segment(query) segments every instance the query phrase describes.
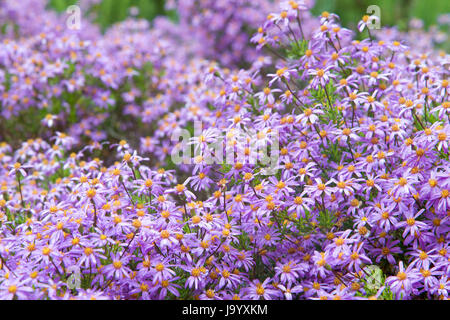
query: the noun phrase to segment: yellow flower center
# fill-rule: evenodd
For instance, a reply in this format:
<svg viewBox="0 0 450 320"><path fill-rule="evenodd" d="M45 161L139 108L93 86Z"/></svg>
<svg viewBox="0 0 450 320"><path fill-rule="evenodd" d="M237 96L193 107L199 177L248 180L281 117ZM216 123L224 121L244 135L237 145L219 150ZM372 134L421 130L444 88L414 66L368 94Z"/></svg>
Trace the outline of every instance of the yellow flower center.
<svg viewBox="0 0 450 320"><path fill-rule="evenodd" d="M256 290L256 293L261 296L264 295L265 291L265 290L262 286L258 286Z"/></svg>
<svg viewBox="0 0 450 320"><path fill-rule="evenodd" d="M407 277L406 273L402 272L400 272L397 274L397 278L402 281L406 279Z"/></svg>
<svg viewBox="0 0 450 320"><path fill-rule="evenodd" d="M86 196L91 199L95 197L96 195L96 190L94 189L90 189L86 192Z"/></svg>
<svg viewBox="0 0 450 320"><path fill-rule="evenodd" d="M15 294L17 291L17 287L18 286L12 285L8 287L8 292L12 294Z"/></svg>
<svg viewBox="0 0 450 320"><path fill-rule="evenodd" d="M206 296L209 298L214 298L215 294L214 290L210 289L209 288L206 292Z"/></svg>
<svg viewBox="0 0 450 320"><path fill-rule="evenodd" d="M283 189L286 185L283 181L279 181L276 186L278 190L279 189Z"/></svg>
<svg viewBox="0 0 450 320"><path fill-rule="evenodd" d="M147 179L145 182L145 186L148 188L152 187L153 183L154 182L150 179Z"/></svg>
<svg viewBox="0 0 450 320"><path fill-rule="evenodd" d="M284 273L288 273L291 272L291 268L290 265L284 265L283 267L283 271Z"/></svg>
<svg viewBox="0 0 450 320"><path fill-rule="evenodd" d="M169 231L165 230L162 230L160 234L161 238L165 239L169 238L170 234Z"/></svg>
<svg viewBox="0 0 450 320"><path fill-rule="evenodd" d="M421 251L419 255L419 258L422 260L424 260L428 258L428 256L426 252L422 251Z"/></svg>
<svg viewBox="0 0 450 320"><path fill-rule="evenodd" d="M194 268L193 270L192 268L191 275L191 276L196 277L198 277L199 276L201 272L199 268Z"/></svg>

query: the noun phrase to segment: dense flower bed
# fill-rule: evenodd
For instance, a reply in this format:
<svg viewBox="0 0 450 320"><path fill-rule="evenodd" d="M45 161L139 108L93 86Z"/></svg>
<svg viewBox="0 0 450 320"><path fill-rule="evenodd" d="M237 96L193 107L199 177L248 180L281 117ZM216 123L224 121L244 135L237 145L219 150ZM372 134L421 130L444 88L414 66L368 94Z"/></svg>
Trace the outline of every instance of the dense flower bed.
<svg viewBox="0 0 450 320"><path fill-rule="evenodd" d="M178 24L159 17L152 24L131 18L101 33L96 25L84 20L81 31L68 30L63 17L46 10L44 1L5 1L0 3L0 21L6 21L0 32L0 139L0 209L0 299L445 299L450 288L450 164L449 160L450 112L448 97L449 54L435 49L436 35L416 28L405 34L394 28L368 30L369 16L361 18L358 33L342 27L337 16L326 11L318 18L309 13L314 1L233 1L174 1L168 4L180 11ZM182 133L196 132L200 123L200 134L190 138L188 146L195 152L186 164L174 162L174 156L187 147L176 138ZM250 147L251 142L279 152L269 171L261 155ZM234 158L232 162L208 161L221 148ZM242 130L257 132L251 139L239 139ZM34 8L33 13L20 9L27 3Z"/></svg>

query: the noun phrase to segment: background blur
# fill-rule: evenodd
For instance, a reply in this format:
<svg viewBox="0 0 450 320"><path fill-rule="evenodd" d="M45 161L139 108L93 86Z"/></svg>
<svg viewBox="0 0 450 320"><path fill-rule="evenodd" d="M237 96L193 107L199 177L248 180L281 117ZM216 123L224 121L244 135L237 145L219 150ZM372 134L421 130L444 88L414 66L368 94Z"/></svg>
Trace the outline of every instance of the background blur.
<svg viewBox="0 0 450 320"><path fill-rule="evenodd" d="M337 13L342 19L344 24L348 27L355 26L357 22L362 16L366 14L367 7L374 4L380 6L381 10L382 25L397 25L400 29L405 30L408 26L407 22L412 18L419 18L423 20L427 28L436 23L438 16L450 12L450 0L316 0L316 5L313 12L319 14L323 11L327 11ZM167 12L164 8L165 0L102 0L96 8L99 17L97 22L104 28L117 21L123 20L128 16L129 8L134 6L139 8L139 13L138 17L151 20L158 15L168 15L176 20L176 12ZM50 5L58 11L64 11L68 5L76 3L76 0L50 0Z"/></svg>

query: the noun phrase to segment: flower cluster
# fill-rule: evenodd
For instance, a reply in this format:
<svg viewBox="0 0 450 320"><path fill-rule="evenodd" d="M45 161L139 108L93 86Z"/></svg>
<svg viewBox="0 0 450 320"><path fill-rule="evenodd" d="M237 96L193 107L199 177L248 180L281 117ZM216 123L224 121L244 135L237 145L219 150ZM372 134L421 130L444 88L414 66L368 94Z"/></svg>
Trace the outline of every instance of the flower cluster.
<svg viewBox="0 0 450 320"><path fill-rule="evenodd" d="M0 136L5 142L0 143L0 299L446 299L450 288L450 105L448 99L449 55L435 48L435 34L416 28L408 34L392 28L369 33L369 37L358 41L355 32L342 26L337 15L326 12L316 18L310 11L314 1L292 0L275 4L270 1L236 1L235 7L226 1L182 1L170 3L180 12L180 23L157 17L154 24L131 18L101 33L95 24L85 21L80 31L64 28L64 17L45 10L45 1L37 1L35 19L17 8L14 0L0 3L0 20L7 21L0 36ZM257 146L269 145L276 131L280 153L270 173L262 163L248 160L259 157L236 133L254 129ZM201 121L201 135L191 138L188 145L196 152L191 165L174 163L172 155L180 150L180 143L172 138L181 130L190 130ZM245 157L225 164L206 161L220 136L226 136L226 148Z"/></svg>

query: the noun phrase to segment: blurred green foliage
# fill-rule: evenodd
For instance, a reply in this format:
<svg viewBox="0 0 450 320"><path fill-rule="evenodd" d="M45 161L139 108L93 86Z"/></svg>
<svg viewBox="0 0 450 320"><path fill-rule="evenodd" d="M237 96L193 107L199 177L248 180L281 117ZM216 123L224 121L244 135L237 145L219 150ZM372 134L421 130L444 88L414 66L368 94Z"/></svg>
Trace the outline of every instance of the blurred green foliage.
<svg viewBox="0 0 450 320"><path fill-rule="evenodd" d="M323 11L327 11L337 13L341 18L344 25L354 27L362 16L366 14L367 8L371 5L378 5L381 10L381 19L382 25L396 25L403 29L407 29L407 22L410 18L415 17L422 19L427 27L428 26L435 24L439 15L450 12L450 0L316 0L316 5L313 12L318 15ZM115 22L125 19L129 13L129 7L135 6L139 8L139 13L138 17L151 20L158 15L168 15L174 18L177 15L173 12L166 12L164 6L165 0L103 0L99 6L95 9L98 13L98 23L104 28ZM68 6L77 2L76 0L50 0L50 5L58 11L64 11Z"/></svg>
<svg viewBox="0 0 450 320"><path fill-rule="evenodd" d="M323 11L327 11L335 13L339 15L346 26L355 26L362 16L367 14L367 8L371 5L378 5L381 10L381 24L391 26L395 25L404 30L408 27L407 23L412 18L418 18L422 19L427 27L436 24L438 16L450 12L450 0L316 0L316 5L313 12L318 15Z"/></svg>
<svg viewBox="0 0 450 320"><path fill-rule="evenodd" d="M97 12L97 23L104 29L116 22L124 20L129 14L129 7L136 7L139 9L139 13L137 17L151 20L159 15L166 15L173 16L173 12L167 12L165 9L165 0L102 0L100 4L93 9ZM76 4L78 0L50 0L49 3L51 7L61 12L65 10L69 5Z"/></svg>

